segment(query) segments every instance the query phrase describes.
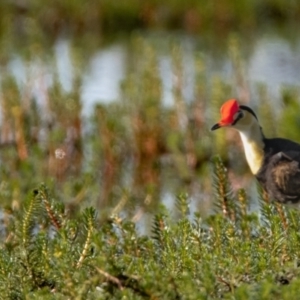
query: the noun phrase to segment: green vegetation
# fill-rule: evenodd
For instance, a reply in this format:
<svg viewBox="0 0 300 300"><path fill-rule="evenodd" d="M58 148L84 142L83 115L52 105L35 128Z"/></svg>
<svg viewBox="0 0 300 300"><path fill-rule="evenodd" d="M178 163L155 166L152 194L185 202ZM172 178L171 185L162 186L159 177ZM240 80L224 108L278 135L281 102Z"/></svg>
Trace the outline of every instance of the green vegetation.
<svg viewBox="0 0 300 300"><path fill-rule="evenodd" d="M44 91L42 106L34 97L29 97L30 85L21 88L9 72L3 73L1 84L1 107L2 117L0 158L1 162L0 199L1 203L0 294L3 299L121 299L205 299L210 298L293 299L299 292L299 213L268 202L264 194L259 193L259 202L254 211L248 209L258 197L248 190L232 188L224 164L240 176L239 180L247 185L249 181L243 177L247 171L228 155L230 149L236 156L243 156L237 135L225 136L226 130L212 136L208 129L219 117L218 110L225 97L245 82L238 40L235 36L230 42L229 52L235 67L235 79L231 84L218 77L208 81L205 61L199 54L195 58L195 99L189 103L184 100L182 49L176 42L171 43L171 64L177 79L173 91L175 106L167 107L162 104L162 84L158 69L158 57L160 53L155 44L141 37L133 37L130 47L134 60L122 84L122 95L119 102L97 104L90 118L81 118L82 103L80 96L83 76L75 71L72 90L66 93L55 76L54 84ZM293 109L282 110L279 115L273 110L266 89L259 85L257 93L261 104L258 111L267 135L278 130L287 122L297 124L298 116ZM296 107L299 100L299 90L283 88L281 105ZM164 183L177 205L177 210L169 211L162 204ZM82 65L81 49L74 47L75 64ZM189 202L198 202L190 214ZM293 138L300 140L299 130L295 130ZM218 152L225 164L219 158L211 159ZM202 201L205 194L209 196L209 202ZM274 126L264 126L271 119ZM150 214L150 222L142 222Z"/></svg>
<svg viewBox="0 0 300 300"><path fill-rule="evenodd" d="M296 299L299 293L300 218L298 212L266 202L264 195L260 196L259 212L250 213L248 209L249 199L243 189L233 194L223 163L217 156L214 160L215 213L204 220L198 214L190 215L187 197L182 195L177 200L178 217L177 221L172 220L165 208L161 207L153 218L151 234L147 237L138 234L135 224L128 220L115 216L99 222L94 208L87 208L75 216L71 215L57 198L53 198L43 183L28 196L20 211L4 211L2 217L0 268L0 283L1 299L189 299L212 299L216 298L231 299Z"/></svg>
<svg viewBox="0 0 300 300"><path fill-rule="evenodd" d="M273 106L267 90L261 84L251 92L247 86L239 40L236 35L229 39L228 50L234 70L233 77L224 79L217 75L210 77L205 56L200 53L191 53L195 81L192 100L187 101L184 92L186 80L182 45L173 38L163 42L135 35L128 42L129 64L122 82L120 98L113 102L96 104L90 117L82 117L82 105L81 92L83 85L85 48L70 44L72 62L74 66L73 81L70 91L65 91L61 84L51 51L32 51L33 47L20 56L28 66L25 70L26 83L20 84L10 71L7 63L3 62L1 81L1 113L2 117L0 153L1 175L0 197L2 206L13 206L20 207L26 194L41 182L45 182L72 211L74 206L93 206L99 209L100 218L105 217L113 210L117 213L125 210L128 218L134 218L141 213L153 212L164 199L166 190L173 198L182 193L188 193L197 203L197 208L205 215L210 210L212 189L209 159L219 153L227 167L235 173L235 180L249 186L249 178L243 176L248 172L238 135L233 131L221 130L215 134L210 134L210 128L219 118L219 107L231 95L239 96L242 102L247 103L249 93L256 93L257 107L252 106L257 112L267 136L277 134L300 141L297 110L300 96L298 87L284 87L278 105ZM171 84L174 105L163 105L163 84L160 72L160 60L166 53L172 53L168 56L174 77ZM30 65L37 60L48 62L53 68L53 83L47 87L44 75L32 75ZM40 86L38 98L32 91L37 82ZM289 107L278 112L278 107ZM238 162L234 157L242 157Z"/></svg>
<svg viewBox="0 0 300 300"><path fill-rule="evenodd" d="M119 1L113 0L96 0L84 1L80 0L66 1L54 0L46 4L36 0L29 0L25 1L1 1L0 5L1 35L6 35L13 29L26 34L40 29L47 34L54 35L67 28L77 35L88 31L101 34L145 28L182 28L190 32L198 32L209 31L225 33L234 30L250 30L257 29L267 22L275 23L292 22L298 21L300 16L300 5L298 1L274 0L263 1L255 0L225 0L221 1L215 0L208 1L204 0L188 0L184 1L172 0L161 1L153 0L123 0Z"/></svg>
<svg viewBox="0 0 300 300"><path fill-rule="evenodd" d="M248 188L254 184L243 159L235 159L243 156L239 138L234 132L222 131L212 135L208 130L219 117L219 106L229 97L236 95L246 104L250 95L255 94L258 105L254 107L268 136L276 134L300 141L299 118L300 87L284 87L275 106L263 83L250 90L244 70L245 53L252 48L251 31L267 24L297 23L300 17L300 4L296 1L204 1L200 0L178 1L96 1L52 1L46 4L42 1L29 0L19 2L0 1L0 104L1 108L0 155L0 299L295 299L299 297L300 220L298 211L271 203L262 191ZM128 64L121 87L121 97L110 103L102 102L94 106L91 116L83 118L81 92L88 61L99 49L102 36L126 31L130 33L127 43ZM131 31L139 28L162 29L183 29L190 33L200 33L202 40L197 53L191 53L195 81L192 99L188 102L185 96L184 44L171 34L168 38L156 38L163 33L157 30L154 37L148 32ZM53 41L63 31L71 34L70 46L73 74L71 91L63 90L53 53ZM215 51L229 58L233 72L233 79L211 74L204 52L206 41L218 40ZM172 71L172 93L174 105L164 105L160 60L167 55ZM14 55L25 62L25 85L12 75L9 64ZM31 77L32 65L41 62L51 67L52 83L48 86L42 73ZM39 96L34 91L33 77L38 78ZM248 36L241 40L245 30Z"/></svg>

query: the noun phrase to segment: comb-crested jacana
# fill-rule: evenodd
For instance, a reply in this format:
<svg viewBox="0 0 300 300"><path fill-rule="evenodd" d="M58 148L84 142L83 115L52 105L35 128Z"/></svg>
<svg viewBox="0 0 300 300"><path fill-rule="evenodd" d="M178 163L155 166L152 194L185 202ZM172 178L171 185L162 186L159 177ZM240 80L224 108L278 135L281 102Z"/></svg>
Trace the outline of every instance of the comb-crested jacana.
<svg viewBox="0 0 300 300"><path fill-rule="evenodd" d="M246 158L250 169L271 199L275 200L284 204L292 203L293 204L300 204L300 144L290 140L282 138L266 138L259 123L256 115L250 107L244 105L240 105L236 99L230 99L221 106L221 120L210 129L215 130L224 127L234 128L239 132L244 148Z"/></svg>

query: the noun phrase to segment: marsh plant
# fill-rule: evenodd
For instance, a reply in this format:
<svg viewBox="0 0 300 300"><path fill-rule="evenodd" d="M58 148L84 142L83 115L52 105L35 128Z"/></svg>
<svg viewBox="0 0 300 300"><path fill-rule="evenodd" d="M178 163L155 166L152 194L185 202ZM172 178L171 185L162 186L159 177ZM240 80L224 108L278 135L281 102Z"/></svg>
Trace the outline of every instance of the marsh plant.
<svg viewBox="0 0 300 300"><path fill-rule="evenodd" d="M0 290L2 299L66 299L120 299L124 297L132 299L209 299L219 298L232 299L271 299L275 297L282 299L296 299L299 289L299 225L299 213L269 202L260 191L259 208L256 212L249 212L249 198L244 189L233 192L224 165L219 157L215 157L212 162L215 195L214 204L214 213L204 219L197 213L191 215L189 207L189 199L187 195L179 195L176 201L178 217L175 221L162 205L153 217L150 235L142 235L138 233L135 223L118 215L99 220L95 209L91 207L71 213L61 201L43 184L28 194L19 210L2 210L0 270Z"/></svg>

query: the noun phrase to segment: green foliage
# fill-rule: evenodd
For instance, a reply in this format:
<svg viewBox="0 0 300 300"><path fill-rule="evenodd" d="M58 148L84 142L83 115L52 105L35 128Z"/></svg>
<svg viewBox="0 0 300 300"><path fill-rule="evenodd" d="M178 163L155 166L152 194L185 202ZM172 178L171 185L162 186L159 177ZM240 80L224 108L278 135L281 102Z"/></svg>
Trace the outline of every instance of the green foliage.
<svg viewBox="0 0 300 300"><path fill-rule="evenodd" d="M300 142L300 136L299 132L300 124L300 120L298 112L300 108L299 101L300 96L298 88L294 87L286 87L282 89L282 97L283 107L282 112L280 115L278 128L280 136L281 136Z"/></svg>
<svg viewBox="0 0 300 300"><path fill-rule="evenodd" d="M248 29L258 28L268 21L297 21L300 13L299 3L295 1L273 0L264 1L244 0L237 1L225 0L221 2L216 0L209 1L201 0L190 0L186 1L168 0L162 2L155 0L147 0L143 1L131 0L126 1L92 0L84 2L80 0L68 1L61 1L55 0L45 3L35 0L29 0L24 3L12 3L5 1L0 2L0 36L6 37L14 33L14 28L26 34L36 37L41 37L44 31L47 35L56 34L58 30L68 29L75 33L81 33L87 31L100 32L98 31L112 32L136 29L142 27L148 27L183 28L189 31L218 30L224 31L237 28ZM17 17L21 20L16 22Z"/></svg>
<svg viewBox="0 0 300 300"><path fill-rule="evenodd" d="M163 50L151 40L134 35L129 46L133 61L123 82L121 101L96 105L92 119L81 118L82 104L80 98L83 78L76 74L71 92L64 91L56 73L52 86L44 91L46 112L21 89L14 77L3 73L1 81L1 124L0 243L0 298L9 299L210 299L218 298L291 299L299 294L300 217L298 212L270 203L264 192L258 188L258 205L254 211L249 211L250 201L256 200L257 194L251 194L247 186L236 190L229 179L226 166L237 161L228 154L228 137L233 146L237 145L235 136L221 131L212 137L207 130L219 118L219 108L226 95L232 94L234 87L217 75L211 81L206 71L205 59L198 53L195 59L196 97L189 102L184 98L184 54L179 43L170 44L170 66L173 72L172 92L175 102L174 108L162 104L163 84L159 69ZM264 87L260 86L257 103L263 103L260 112L262 122L270 122L266 128L269 132L282 132L285 137L288 131L299 140L298 89L283 89L282 102L287 108L276 114ZM204 25L218 19L222 25L235 18L234 12L250 12L239 14L241 21L251 26L254 8L247 2L182 2L171 0L174 17L181 14L182 5L190 13L195 5L200 11L203 5L210 14L203 19ZM97 25L99 10L92 11L90 2L85 4L84 8L91 21L85 20L80 10L80 1L54 3L54 9L60 17L68 12L67 24L73 24L74 18L80 18L81 27ZM140 8L149 13L157 10L160 2L152 2L154 8L141 8L143 2L135 0L132 14L130 2L123 1L117 8L112 1L103 1L103 8L110 17L136 18ZM235 36L230 42L229 55L232 59L237 90L247 89L239 46ZM165 190L172 195L178 195L175 206L177 210L174 215L161 205ZM199 196L207 195L208 205L205 212L189 204ZM224 161L218 156L212 159L212 179L207 175L208 161L212 153L220 153ZM44 26L55 23L56 15L51 13L44 18ZM36 40L29 50L33 57L39 54ZM41 19L28 21L39 30L52 30L36 26ZM122 18L115 22L102 21L114 28L121 23ZM46 181L31 193L27 193L37 182ZM30 13L41 8L36 0ZM152 228L150 235L141 235L141 231ZM149 216L152 221L145 225L141 222ZM284 9L280 1L276 1L279 9ZM237 146L234 153L241 152L241 147ZM280 122L273 125L276 116ZM224 11L227 19L222 18Z"/></svg>
<svg viewBox="0 0 300 300"><path fill-rule="evenodd" d="M226 216L228 216L233 222L236 217L235 207L236 208L235 200L233 196L232 189L228 180L227 171L220 157L218 156L213 158L213 171L214 179L215 195L217 195L216 207L220 211Z"/></svg>
<svg viewBox="0 0 300 300"><path fill-rule="evenodd" d="M216 189L216 208L222 208L206 219L202 219L197 213L191 217L188 196L184 194L178 196L176 206L180 214L177 221L171 218L164 207L154 216L151 236L141 236L132 222L116 217L100 223L94 208L89 207L73 217L67 214L65 210L51 194L48 188L43 183L25 201L21 213L11 212L11 222L7 225L6 234L0 245L0 285L1 299L60 299L118 299L124 297L132 299L182 299L237 298L270 299L275 296L284 299L292 299L299 291L299 279L300 271L298 264L300 236L299 232L300 220L298 211L286 210L280 205L269 203L260 189L260 205L258 211L250 213L248 209L248 198L244 190L240 190L235 193L230 186L225 168L220 158L216 157L213 161L214 184Z"/></svg>

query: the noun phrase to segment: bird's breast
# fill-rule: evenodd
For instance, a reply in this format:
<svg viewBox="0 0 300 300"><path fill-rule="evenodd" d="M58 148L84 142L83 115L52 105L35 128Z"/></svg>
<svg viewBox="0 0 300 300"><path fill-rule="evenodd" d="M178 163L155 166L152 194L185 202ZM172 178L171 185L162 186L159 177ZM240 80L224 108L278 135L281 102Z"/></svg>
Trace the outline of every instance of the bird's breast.
<svg viewBox="0 0 300 300"><path fill-rule="evenodd" d="M250 168L252 173L255 175L258 173L263 164L264 157L264 153L263 149L254 143L246 143L245 145L244 143L244 148L246 159Z"/></svg>
<svg viewBox="0 0 300 300"><path fill-rule="evenodd" d="M241 139L244 147L245 156L252 173L255 175L258 173L263 164L264 158L264 146L263 138L260 132L261 131L256 130L256 132L240 132Z"/></svg>

